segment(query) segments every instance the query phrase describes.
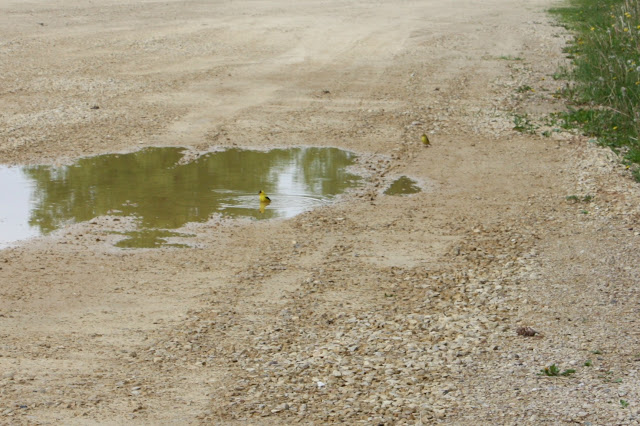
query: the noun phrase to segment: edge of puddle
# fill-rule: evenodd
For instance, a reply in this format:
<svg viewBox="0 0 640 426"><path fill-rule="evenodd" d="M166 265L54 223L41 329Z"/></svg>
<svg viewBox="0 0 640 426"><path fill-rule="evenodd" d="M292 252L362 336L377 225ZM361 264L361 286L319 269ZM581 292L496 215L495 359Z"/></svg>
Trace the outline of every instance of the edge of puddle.
<svg viewBox="0 0 640 426"><path fill-rule="evenodd" d="M8 164L0 162L0 166L11 167L26 167L43 166L58 167L69 166L80 160L105 155L124 155L155 148L176 148L185 150L178 164L189 164L204 155L234 149L250 151L266 152L279 149L283 150L301 148L335 148L355 155L354 163L346 167L345 171L360 177L360 184L336 195L325 207L355 201L374 190L380 196L388 185L389 177L385 175L391 163L391 156L383 154L360 151L338 146L314 146L306 145L255 147L246 147L234 145L216 146L203 150L191 146L175 145L145 145L123 150L85 155L72 158L66 157L41 162ZM83 222L69 223L47 234L29 237L23 240L16 241L0 248L0 252L9 249L16 249L32 245L47 244L66 244L65 236L82 235L90 232L93 223L99 220L113 218L108 215L102 215ZM180 227L168 231L179 234L192 234L201 228L220 227L242 227L259 222L251 217L230 217L221 213L214 215L204 222L189 222ZM131 224L121 235L105 228L101 233L111 233L111 238L94 238L90 245L94 247L103 246L105 250L118 252L134 250L153 250L178 249L169 245L150 248L122 248L115 245L119 242L127 238L126 232L135 232L140 230L135 224L135 216L115 216L124 224ZM262 219L268 222L291 219L291 216ZM197 248L202 245L196 242L192 244L185 244L190 248ZM381 176L376 187L375 176ZM421 189L425 192L425 186L420 182ZM379 167L371 168L371 163Z"/></svg>

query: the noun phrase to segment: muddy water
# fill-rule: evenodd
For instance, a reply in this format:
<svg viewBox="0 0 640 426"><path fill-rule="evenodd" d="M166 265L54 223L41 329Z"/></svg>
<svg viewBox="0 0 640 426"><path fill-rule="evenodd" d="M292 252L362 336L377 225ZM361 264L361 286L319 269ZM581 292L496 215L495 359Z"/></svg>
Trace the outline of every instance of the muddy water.
<svg viewBox="0 0 640 426"><path fill-rule="evenodd" d="M402 176L394 181L385 191L384 194L389 195L406 195L421 192L421 188L419 187L417 182L411 179L406 176Z"/></svg>
<svg viewBox="0 0 640 426"><path fill-rule="evenodd" d="M183 161L183 148L151 148L128 154L112 154L80 159L72 165L63 167L43 166L0 168L0 248L22 239L50 233L70 223L83 222L102 215L134 216L139 230L127 234L128 238L118 244L124 247L158 247L176 229L189 222L204 222L214 214L261 219L291 217L311 208L328 203L337 195L358 184L359 178L346 169L355 162L355 154L334 148L299 148L256 151L234 149L206 154L188 162ZM261 204L258 193L262 189L272 201Z"/></svg>

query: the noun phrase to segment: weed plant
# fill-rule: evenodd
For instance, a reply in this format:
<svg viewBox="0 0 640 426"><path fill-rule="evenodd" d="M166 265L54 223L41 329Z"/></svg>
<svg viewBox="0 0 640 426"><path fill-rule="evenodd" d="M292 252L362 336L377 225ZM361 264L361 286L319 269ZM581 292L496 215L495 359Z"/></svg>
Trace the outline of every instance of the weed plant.
<svg viewBox="0 0 640 426"><path fill-rule="evenodd" d="M599 142L622 154L627 164L634 163L634 176L640 181L640 144L638 139L640 132L640 6L638 0L568 0L569 6L550 10L574 33L574 39L566 50L572 59L573 65L571 70L562 70L557 75L567 75L571 81L562 92L572 106L568 111L557 115L565 127L580 127L587 135L596 137Z"/></svg>
<svg viewBox="0 0 640 426"><path fill-rule="evenodd" d="M536 130L536 126L532 123L527 114L522 115L520 114L514 114L514 125L513 129L517 131L522 133L535 134Z"/></svg>
<svg viewBox="0 0 640 426"><path fill-rule="evenodd" d="M576 370L574 369L565 369L564 371L560 372L560 370L557 366L556 364L552 364L552 365L541 370L539 371L541 372L537 375L542 375L550 377L555 377L562 376L567 377L576 372Z"/></svg>

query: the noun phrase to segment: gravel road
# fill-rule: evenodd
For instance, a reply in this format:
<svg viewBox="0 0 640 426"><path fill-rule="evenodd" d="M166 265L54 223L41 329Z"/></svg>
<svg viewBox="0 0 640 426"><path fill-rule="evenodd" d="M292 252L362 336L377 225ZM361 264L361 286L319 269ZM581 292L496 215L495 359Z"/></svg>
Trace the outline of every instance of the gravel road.
<svg viewBox="0 0 640 426"><path fill-rule="evenodd" d="M553 95L566 83L551 77L566 60L561 50L570 37L545 14L550 0L371 1L121 0L47 0L28 2L0 0L0 164L64 164L89 155L132 151L149 146L185 146L194 154L230 147L251 148L330 146L357 152L364 185L335 203L286 220L259 221L218 219L185 226L195 245L187 249L123 250L115 248L113 231L128 225L102 216L0 251L0 424L542 424L639 424L640 187L613 155L577 133L558 130L544 118L564 107ZM393 179L404 174L420 182L423 192L402 198L382 194ZM547 377L540 371L555 364L566 376ZM428 134L433 146L421 146L422 133ZM523 132L514 131L514 120L526 124Z"/></svg>

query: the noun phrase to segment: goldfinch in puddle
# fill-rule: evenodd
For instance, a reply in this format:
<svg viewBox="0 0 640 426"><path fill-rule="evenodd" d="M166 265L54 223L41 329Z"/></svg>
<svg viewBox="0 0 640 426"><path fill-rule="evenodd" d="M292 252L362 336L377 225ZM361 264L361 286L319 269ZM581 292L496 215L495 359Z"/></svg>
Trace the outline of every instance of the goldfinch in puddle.
<svg viewBox="0 0 640 426"><path fill-rule="evenodd" d="M426 134L422 134L421 139L424 146L430 146L430 142Z"/></svg>
<svg viewBox="0 0 640 426"><path fill-rule="evenodd" d="M271 201L269 197L261 190L259 193L260 200L260 204L259 209L260 213L264 213L265 211L266 206L269 205Z"/></svg>
<svg viewBox="0 0 640 426"><path fill-rule="evenodd" d="M262 189L261 191L260 189L259 193L260 201L261 203L270 202L271 200Z"/></svg>

